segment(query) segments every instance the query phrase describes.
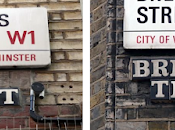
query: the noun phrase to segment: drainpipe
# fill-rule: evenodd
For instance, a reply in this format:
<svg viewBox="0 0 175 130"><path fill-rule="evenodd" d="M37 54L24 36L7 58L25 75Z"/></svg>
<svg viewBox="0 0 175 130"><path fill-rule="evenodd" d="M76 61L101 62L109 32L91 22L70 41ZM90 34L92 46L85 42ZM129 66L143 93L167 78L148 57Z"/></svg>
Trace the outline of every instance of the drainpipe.
<svg viewBox="0 0 175 130"><path fill-rule="evenodd" d="M76 118L78 117L70 118L54 117L50 118L52 117L45 117L41 116L37 113L35 111L35 98L38 97L42 99L44 98L44 85L38 82L34 82L36 83L33 83L30 91L30 116L34 121L42 123L49 122L58 122L56 123L64 122L68 122L66 121L74 123L76 122L76 124L81 124L82 122L82 118L80 117Z"/></svg>

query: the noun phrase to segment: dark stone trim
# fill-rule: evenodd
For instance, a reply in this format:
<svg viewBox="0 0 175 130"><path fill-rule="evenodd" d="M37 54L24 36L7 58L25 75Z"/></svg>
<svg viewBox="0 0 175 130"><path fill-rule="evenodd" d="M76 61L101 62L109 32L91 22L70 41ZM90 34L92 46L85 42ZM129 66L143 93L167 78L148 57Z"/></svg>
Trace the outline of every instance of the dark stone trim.
<svg viewBox="0 0 175 130"><path fill-rule="evenodd" d="M107 19L106 23L107 31L106 37L107 35L107 48L106 46L107 55L106 76L106 85L105 89L106 97L106 102L105 106L106 112L105 130L114 130L115 128L115 121L111 121L114 120L115 120L115 82L114 84L115 76L115 64L116 46L116 8L117 0L108 0L107 3Z"/></svg>

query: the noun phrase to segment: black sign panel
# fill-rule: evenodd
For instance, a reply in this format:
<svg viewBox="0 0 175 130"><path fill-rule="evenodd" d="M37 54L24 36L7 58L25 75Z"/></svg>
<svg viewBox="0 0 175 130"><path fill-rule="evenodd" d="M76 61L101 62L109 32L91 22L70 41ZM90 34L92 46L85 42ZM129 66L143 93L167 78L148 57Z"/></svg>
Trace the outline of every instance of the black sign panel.
<svg viewBox="0 0 175 130"><path fill-rule="evenodd" d="M152 58L147 57L143 58L133 58L131 59L132 71L132 78L133 80L142 79L158 79L171 78L175 77L175 58Z"/></svg>
<svg viewBox="0 0 175 130"><path fill-rule="evenodd" d="M175 100L175 58L173 57L141 57L143 58L137 57L133 57L135 58L131 58L131 60L130 64L132 65L131 68L132 79L135 80L146 80L150 79L151 80L150 91L151 89L150 97L151 95L151 100Z"/></svg>
<svg viewBox="0 0 175 130"><path fill-rule="evenodd" d="M8 89L0 89L0 106L9 105L20 105L19 96L19 89L17 88L12 88Z"/></svg>
<svg viewBox="0 0 175 130"><path fill-rule="evenodd" d="M169 100L170 96L169 91L169 80L151 80L151 93L150 93L152 101L153 100Z"/></svg>

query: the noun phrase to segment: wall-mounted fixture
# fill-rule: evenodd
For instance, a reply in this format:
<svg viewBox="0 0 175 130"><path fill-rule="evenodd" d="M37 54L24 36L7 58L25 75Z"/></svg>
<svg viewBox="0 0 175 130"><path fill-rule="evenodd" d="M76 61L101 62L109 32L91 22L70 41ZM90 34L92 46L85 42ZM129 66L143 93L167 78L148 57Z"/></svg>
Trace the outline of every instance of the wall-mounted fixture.
<svg viewBox="0 0 175 130"><path fill-rule="evenodd" d="M44 98L44 94L45 90L44 89L44 85L38 82L36 82L32 84L30 92L30 115L31 117L34 121L43 123L48 122L57 122L58 124L61 123L67 122L74 123L78 125L79 123L81 126L82 120L82 118L80 117L76 118L78 117L74 118L76 117L70 118L54 117L50 118L52 117L46 117L40 116L40 115L36 113L35 108L35 98L40 97L38 98L42 99Z"/></svg>

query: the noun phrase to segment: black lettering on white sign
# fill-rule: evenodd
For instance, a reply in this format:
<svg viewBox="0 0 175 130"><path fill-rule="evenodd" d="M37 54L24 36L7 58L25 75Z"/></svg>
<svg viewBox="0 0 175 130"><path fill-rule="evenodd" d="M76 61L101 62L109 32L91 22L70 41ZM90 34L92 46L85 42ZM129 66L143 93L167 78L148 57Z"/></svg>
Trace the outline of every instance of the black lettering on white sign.
<svg viewBox="0 0 175 130"><path fill-rule="evenodd" d="M0 14L0 27L4 27L9 25L9 21L7 19L9 16L6 14Z"/></svg>
<svg viewBox="0 0 175 130"><path fill-rule="evenodd" d="M150 6L148 7L143 6L139 7L137 11L139 16L138 18L137 16L137 18L138 23L144 24L145 23L150 19L152 20L149 20L153 23L157 23L157 18L158 20L157 16L160 15L161 17L161 23L165 23L166 20L167 22L168 23L172 23L172 19L171 16L173 15L172 12L173 9L167 6ZM148 13L149 15L151 12L152 16L151 14L152 17L148 17ZM143 1L143 2L147 0L137 0L139 1ZM167 1L173 1L171 0L164 0ZM156 1L160 1L162 0L158 0ZM150 0L153 1L155 0Z"/></svg>

